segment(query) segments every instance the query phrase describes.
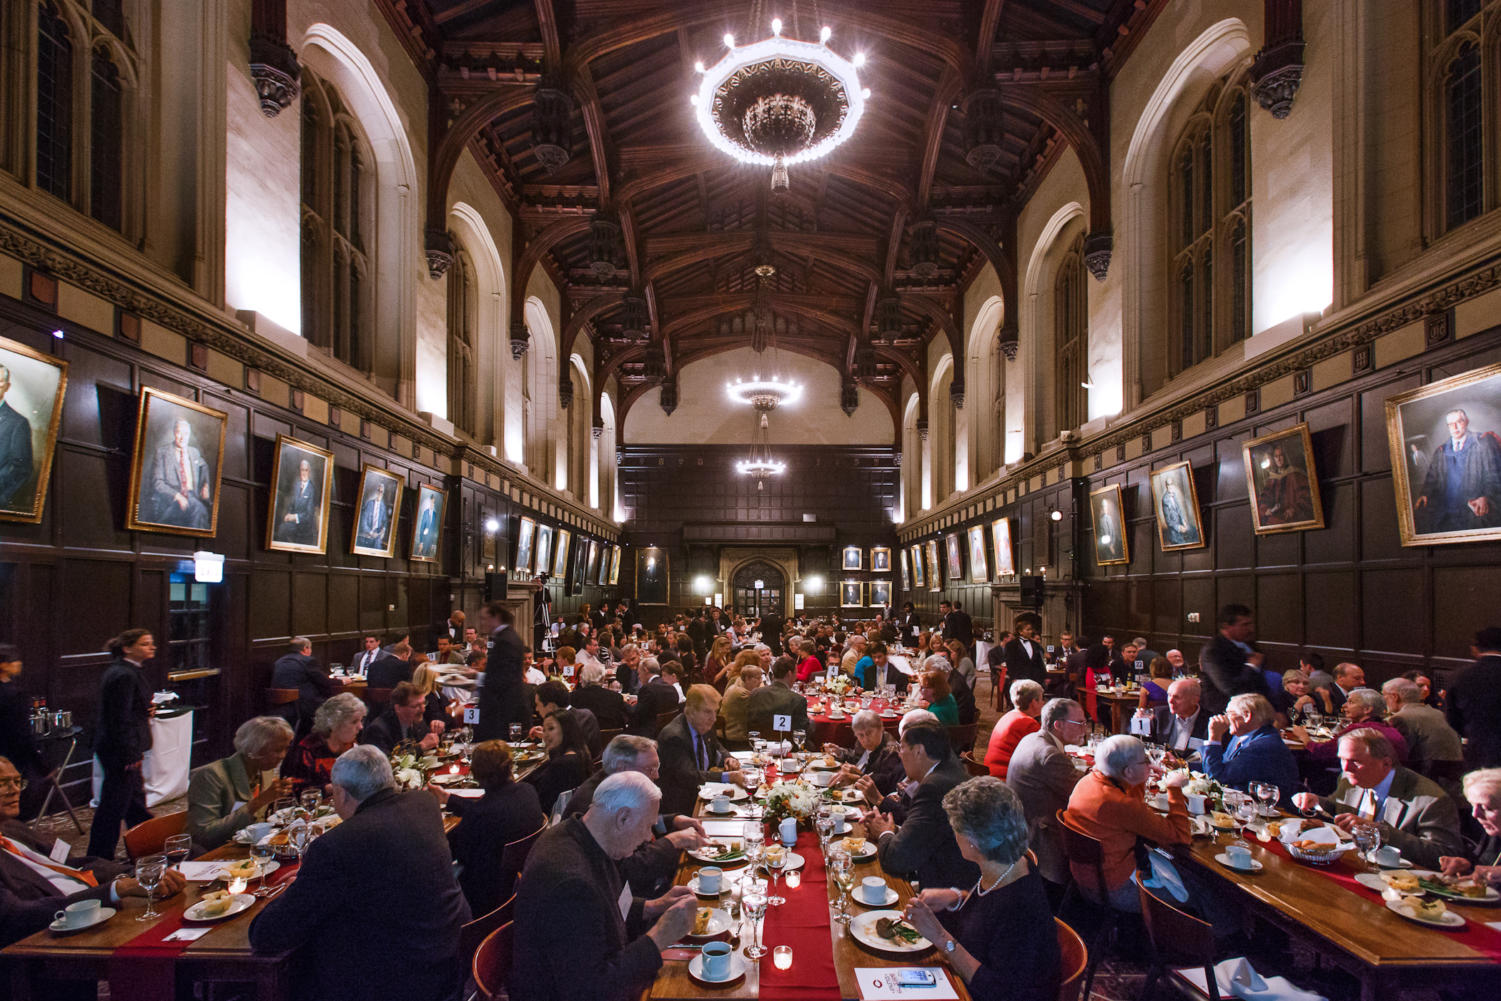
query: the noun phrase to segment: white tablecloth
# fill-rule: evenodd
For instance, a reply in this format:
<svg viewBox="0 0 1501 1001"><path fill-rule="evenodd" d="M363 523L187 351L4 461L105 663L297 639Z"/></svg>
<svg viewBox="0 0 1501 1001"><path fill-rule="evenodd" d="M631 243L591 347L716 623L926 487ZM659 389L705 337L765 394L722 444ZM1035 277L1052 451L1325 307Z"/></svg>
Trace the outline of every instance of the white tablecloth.
<svg viewBox="0 0 1501 1001"><path fill-rule="evenodd" d="M976 640L976 649L975 664L978 672L988 672L988 654L994 644L987 641Z"/></svg>
<svg viewBox="0 0 1501 1001"><path fill-rule="evenodd" d="M152 717L150 724L153 746L144 756L142 768L148 806L154 806L166 800L185 795L188 787L193 729L193 711L188 711L178 716L167 718ZM97 806L103 779L103 769L96 756L93 761L92 806Z"/></svg>

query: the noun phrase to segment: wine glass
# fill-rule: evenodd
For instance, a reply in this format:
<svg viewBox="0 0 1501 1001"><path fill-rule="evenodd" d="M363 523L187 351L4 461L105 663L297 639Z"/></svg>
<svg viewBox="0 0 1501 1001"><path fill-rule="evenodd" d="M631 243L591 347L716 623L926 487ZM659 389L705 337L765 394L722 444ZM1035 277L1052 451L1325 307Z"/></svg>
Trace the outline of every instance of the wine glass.
<svg viewBox="0 0 1501 1001"><path fill-rule="evenodd" d="M190 835L184 834L169 835L165 840L163 853L171 866L181 871L181 864L187 860L191 851L192 839Z"/></svg>
<svg viewBox="0 0 1501 1001"><path fill-rule="evenodd" d="M1275 804L1280 800L1280 789L1274 784L1262 781L1256 781L1251 784L1251 791L1262 804L1261 812L1263 816L1272 817L1277 815Z"/></svg>
<svg viewBox="0 0 1501 1001"><path fill-rule="evenodd" d="M291 815L297 804L297 800L291 797L281 797L274 801L271 813L268 817L268 820L275 816L279 818L279 823L283 824L290 823Z"/></svg>
<svg viewBox="0 0 1501 1001"><path fill-rule="evenodd" d="M763 857L765 840L763 831L759 823L746 824L744 838L744 849L750 872L753 874Z"/></svg>
<svg viewBox="0 0 1501 1001"><path fill-rule="evenodd" d="M266 892L265 878L267 871L275 853L274 847L264 842L250 846L250 855L256 862L260 881L256 896L263 896Z"/></svg>
<svg viewBox="0 0 1501 1001"><path fill-rule="evenodd" d="M851 920L848 904L848 894L854 883L853 860L849 853L841 848L832 850L827 857L827 870L832 873L840 892L835 920L842 924L849 924Z"/></svg>
<svg viewBox="0 0 1501 1001"><path fill-rule="evenodd" d="M830 841L835 826L833 816L825 803L819 807L815 817L815 828L819 838L821 850L827 855Z"/></svg>
<svg viewBox="0 0 1501 1001"><path fill-rule="evenodd" d="M741 901L742 911L751 923L751 944L745 948L744 955L753 960L758 960L766 955L768 951L760 942L760 921L766 912L767 900L763 889L758 889L753 885L763 881L752 881L752 888L743 893Z"/></svg>
<svg viewBox="0 0 1501 1001"><path fill-rule="evenodd" d="M763 772L757 768L747 768L742 770L744 785L749 795L749 809L753 817L759 816L760 808L755 799L755 795L763 780L764 776Z"/></svg>
<svg viewBox="0 0 1501 1001"><path fill-rule="evenodd" d="M134 874L137 882L146 893L146 911L135 920L140 922L153 921L159 916L154 909L154 893L161 883L168 866L168 861L165 855L157 854L142 857L136 860Z"/></svg>
<svg viewBox="0 0 1501 1001"><path fill-rule="evenodd" d="M793 742L793 751L800 757L806 741L806 730L802 729L797 729L792 732Z"/></svg>
<svg viewBox="0 0 1501 1001"><path fill-rule="evenodd" d="M786 864L787 849L777 843L764 849L768 870L771 877L771 895L767 897L767 905L772 906L780 906L786 903L785 897L781 896L778 888L779 878Z"/></svg>
<svg viewBox="0 0 1501 1001"><path fill-rule="evenodd" d="M311 786L302 791L300 795L300 802L303 809L308 813L309 817L315 815L322 799L321 791L315 787Z"/></svg>
<svg viewBox="0 0 1501 1001"><path fill-rule="evenodd" d="M296 853L298 859L300 860L310 839L310 826L306 820L299 818L288 827L289 841Z"/></svg>
<svg viewBox="0 0 1501 1001"><path fill-rule="evenodd" d="M1248 795L1243 793L1237 797L1234 815L1242 834L1245 830L1259 815L1259 810L1254 800Z"/></svg>
<svg viewBox="0 0 1501 1001"><path fill-rule="evenodd" d="M510 742L515 743L521 742L524 732L522 724L518 723L511 723L508 729Z"/></svg>

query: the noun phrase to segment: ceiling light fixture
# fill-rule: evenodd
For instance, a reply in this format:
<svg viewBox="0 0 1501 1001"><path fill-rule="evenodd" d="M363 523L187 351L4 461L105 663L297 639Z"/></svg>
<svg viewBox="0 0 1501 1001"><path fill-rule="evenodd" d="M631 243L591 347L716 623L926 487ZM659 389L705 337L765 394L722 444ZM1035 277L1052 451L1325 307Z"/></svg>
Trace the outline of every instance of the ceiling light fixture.
<svg viewBox="0 0 1501 1001"><path fill-rule="evenodd" d="M752 448L749 456L736 464L736 472L741 475L750 475L755 477L757 490L764 490L764 482L767 477L779 476L786 471L786 463L772 456L767 411L762 411L752 437Z"/></svg>
<svg viewBox="0 0 1501 1001"><path fill-rule="evenodd" d="M866 61L862 52L849 61L826 47L833 31L823 26L818 44L781 36L781 19L772 20L772 36L749 45L737 47L733 35L725 34L726 54L713 66L700 70L702 77L697 93L690 97L700 126L714 147L742 162L772 166L772 190L788 189L788 166L822 157L852 136L871 92L861 86L857 67Z"/></svg>

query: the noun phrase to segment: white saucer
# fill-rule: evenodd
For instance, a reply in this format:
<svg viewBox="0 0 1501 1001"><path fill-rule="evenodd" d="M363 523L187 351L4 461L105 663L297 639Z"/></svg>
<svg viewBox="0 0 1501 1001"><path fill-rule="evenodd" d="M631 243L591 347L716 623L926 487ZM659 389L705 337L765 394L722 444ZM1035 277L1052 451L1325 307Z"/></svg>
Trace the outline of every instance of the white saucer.
<svg viewBox="0 0 1501 1001"><path fill-rule="evenodd" d="M688 963L688 973L695 982L710 986L728 985L744 977L749 968L748 962L737 949L730 953L730 969L729 974L725 979L719 980L707 979L703 973L703 957L701 953L692 957Z"/></svg>
<svg viewBox="0 0 1501 1001"><path fill-rule="evenodd" d="M862 906L873 907L890 907L898 901L899 895L895 890L886 885L884 898L878 902L867 901L858 891L858 887L849 894L849 898Z"/></svg>
<svg viewBox="0 0 1501 1001"><path fill-rule="evenodd" d="M115 908L102 906L98 911L94 920L85 924L71 925L65 924L60 920L55 920L49 924L49 930L58 934L69 934L90 928L103 923L113 917L117 912Z"/></svg>
<svg viewBox="0 0 1501 1001"><path fill-rule="evenodd" d="M699 876L695 873L686 884L695 895L709 899L714 899L722 896L731 889L730 882L721 876L720 890L716 893L705 893L699 889Z"/></svg>
<svg viewBox="0 0 1501 1001"><path fill-rule="evenodd" d="M1234 865L1225 853L1220 853L1215 856L1215 860L1230 870L1242 873L1254 873L1262 871L1264 867L1262 863L1252 858L1250 868L1244 868Z"/></svg>
<svg viewBox="0 0 1501 1001"><path fill-rule="evenodd" d="M1399 860L1398 865L1387 865L1378 861L1375 863L1380 868L1385 870L1404 869L1410 869L1414 868L1414 863L1404 858Z"/></svg>
<svg viewBox="0 0 1501 1001"><path fill-rule="evenodd" d="M805 858L796 852L787 851L784 856L784 864L782 868L783 873L797 870L803 868L805 864ZM769 868L769 864L763 860L762 865Z"/></svg>

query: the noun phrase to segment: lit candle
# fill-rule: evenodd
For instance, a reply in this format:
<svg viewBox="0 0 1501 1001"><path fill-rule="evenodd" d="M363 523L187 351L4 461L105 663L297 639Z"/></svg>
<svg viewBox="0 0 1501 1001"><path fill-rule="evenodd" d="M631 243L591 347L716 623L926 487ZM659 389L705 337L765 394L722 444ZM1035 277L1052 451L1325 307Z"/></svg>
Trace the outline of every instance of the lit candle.
<svg viewBox="0 0 1501 1001"><path fill-rule="evenodd" d="M230 880L228 884L228 890L230 894L235 895L243 894L247 887L247 880L242 877L237 877Z"/></svg>
<svg viewBox="0 0 1501 1001"><path fill-rule="evenodd" d="M784 878L787 889L794 889L800 886L801 877L799 870L795 870L787 872Z"/></svg>
<svg viewBox="0 0 1501 1001"><path fill-rule="evenodd" d="M793 952L790 946L782 945L774 948L773 953L774 964L777 969L785 971L792 965L792 960Z"/></svg>
<svg viewBox="0 0 1501 1001"><path fill-rule="evenodd" d="M458 774L459 770L459 765L455 763L451 765L449 770L450 774Z"/></svg>

